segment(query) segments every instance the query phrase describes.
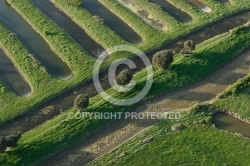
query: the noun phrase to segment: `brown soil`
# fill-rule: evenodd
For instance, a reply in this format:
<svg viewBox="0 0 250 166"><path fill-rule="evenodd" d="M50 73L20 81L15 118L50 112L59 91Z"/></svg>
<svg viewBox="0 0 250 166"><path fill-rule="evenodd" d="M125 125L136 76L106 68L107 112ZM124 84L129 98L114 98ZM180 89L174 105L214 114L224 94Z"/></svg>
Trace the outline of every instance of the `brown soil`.
<svg viewBox="0 0 250 166"><path fill-rule="evenodd" d="M209 102L226 89L229 85L233 84L236 80L243 77L249 73L250 61L250 49L242 53L223 66L215 72L203 80L193 85L191 85L170 93L164 94L154 99L150 102L144 104L132 111L142 112L143 111L151 111L155 108L161 108L166 111L171 110L186 109L196 104L205 102ZM92 134L87 139L81 140L74 145L41 162L40 165L51 165L49 166L58 165L85 165L90 162L99 157L109 152L120 145L129 140L136 135L144 130L157 123L157 120L120 120L115 122L103 129Z"/></svg>

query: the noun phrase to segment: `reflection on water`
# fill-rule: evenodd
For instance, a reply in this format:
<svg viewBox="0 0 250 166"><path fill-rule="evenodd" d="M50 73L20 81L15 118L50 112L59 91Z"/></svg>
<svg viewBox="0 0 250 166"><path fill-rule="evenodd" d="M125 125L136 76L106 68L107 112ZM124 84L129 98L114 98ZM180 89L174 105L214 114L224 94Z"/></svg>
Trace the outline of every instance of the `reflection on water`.
<svg viewBox="0 0 250 166"><path fill-rule="evenodd" d="M104 24L106 25L113 30L118 34L124 39L129 42L135 44L141 43L142 42L142 38L128 25L124 22L117 16L108 9L97 0L82 0L84 8L94 15L96 15L100 17L104 20Z"/></svg>
<svg viewBox="0 0 250 166"><path fill-rule="evenodd" d="M238 133L242 134L242 135L250 138L250 124L249 124L238 119L229 114L220 112L221 113L216 113L213 117L213 122L217 128L223 129L234 133Z"/></svg>
<svg viewBox="0 0 250 166"><path fill-rule="evenodd" d="M0 49L0 79L4 84L7 87L12 91L18 95L21 96L26 97L31 94L31 89L28 84L24 79L12 62L4 53L2 49Z"/></svg>
<svg viewBox="0 0 250 166"><path fill-rule="evenodd" d="M192 21L192 17L186 13L178 9L173 5L165 0L148 0L150 1L157 4L161 6L164 11L168 13L172 16L177 20L181 22L186 23Z"/></svg>
<svg viewBox="0 0 250 166"><path fill-rule="evenodd" d="M33 56L40 61L42 65L46 67L48 73L52 76L61 79L66 79L71 77L72 73L69 67L51 50L49 46L46 42L39 34L35 32L29 24L12 8L3 0L1 0L0 3L0 22L5 26L12 32L16 34L18 39L20 40ZM55 34L50 34L53 35Z"/></svg>
<svg viewBox="0 0 250 166"><path fill-rule="evenodd" d="M86 32L73 21L65 14L57 8L54 5L50 0L31 0L37 7L49 17L57 24L63 29L78 43L90 54L95 57L98 57L104 50L104 48L90 37Z"/></svg>
<svg viewBox="0 0 250 166"><path fill-rule="evenodd" d="M212 12L212 9L201 2L197 0L187 0L188 2L194 6L195 6L201 10L201 11L206 12Z"/></svg>

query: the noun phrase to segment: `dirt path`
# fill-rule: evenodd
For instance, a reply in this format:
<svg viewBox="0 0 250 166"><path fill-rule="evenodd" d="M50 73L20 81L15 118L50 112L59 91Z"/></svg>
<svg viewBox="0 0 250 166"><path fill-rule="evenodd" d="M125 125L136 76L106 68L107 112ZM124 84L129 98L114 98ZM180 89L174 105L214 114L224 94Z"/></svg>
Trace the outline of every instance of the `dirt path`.
<svg viewBox="0 0 250 166"><path fill-rule="evenodd" d="M64 111L70 109L73 105L74 98L76 97L77 93L82 93L92 97L98 94L94 86L91 77L90 80L56 97L44 103L39 105L37 108L31 109L28 113L16 118L11 121L0 126L0 135L7 135L15 131L19 131L26 132L42 124L60 114ZM177 51L181 49L184 41L189 40L194 40L198 44L217 35L221 34L230 30L231 29L244 24L249 21L250 15L250 10L245 12L241 12L232 16L223 19L197 31L190 34L165 45L162 49L169 49ZM102 80L101 84L102 84L103 89L108 89L110 86L107 80L106 73L107 72L103 72L100 77ZM137 66L134 72L137 72L145 68L140 58L138 58L133 60ZM158 50L155 51L148 54L149 58L152 58L153 54Z"/></svg>
<svg viewBox="0 0 250 166"><path fill-rule="evenodd" d="M207 101L210 101L226 89L229 85L233 84L236 80L245 76L249 72L250 64L250 48L245 51L246 52L240 54L233 59L228 63L223 66L215 72L196 84L185 87L173 92L162 95L154 99L149 103L144 104L132 111L142 112L143 111L149 111L155 108L161 108L165 110L165 111L170 110L185 109L197 104ZM152 121L144 120L121 120L113 123L104 129L101 130L94 133L86 139L81 140L74 145L39 163L44 166L46 165L50 166L59 165L72 165L77 166L84 165L105 154L127 141L145 129L153 125L157 122L156 120Z"/></svg>

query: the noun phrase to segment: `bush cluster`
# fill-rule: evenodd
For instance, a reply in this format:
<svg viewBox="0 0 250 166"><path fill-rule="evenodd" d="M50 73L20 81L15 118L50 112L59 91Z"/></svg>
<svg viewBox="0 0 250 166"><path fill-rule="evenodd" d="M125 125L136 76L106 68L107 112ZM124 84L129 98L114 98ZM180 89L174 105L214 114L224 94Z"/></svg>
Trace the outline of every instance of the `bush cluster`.
<svg viewBox="0 0 250 166"><path fill-rule="evenodd" d="M169 66L173 61L173 55L172 51L168 50L164 50L160 51L154 54L152 61L153 66L161 69L167 69Z"/></svg>
<svg viewBox="0 0 250 166"><path fill-rule="evenodd" d="M126 85L127 84L132 80L133 76L130 70L129 69L125 69L119 73L116 77L116 83L119 85Z"/></svg>
<svg viewBox="0 0 250 166"><path fill-rule="evenodd" d="M183 45L184 49L183 47L180 51L181 54L185 55L190 54L194 49L195 51L196 46L195 42L192 40L187 40L189 41L185 41Z"/></svg>
<svg viewBox="0 0 250 166"><path fill-rule="evenodd" d="M83 94L78 94L80 95L77 95L74 101L74 107L78 109L79 110L81 110L88 107L89 105L89 97Z"/></svg>

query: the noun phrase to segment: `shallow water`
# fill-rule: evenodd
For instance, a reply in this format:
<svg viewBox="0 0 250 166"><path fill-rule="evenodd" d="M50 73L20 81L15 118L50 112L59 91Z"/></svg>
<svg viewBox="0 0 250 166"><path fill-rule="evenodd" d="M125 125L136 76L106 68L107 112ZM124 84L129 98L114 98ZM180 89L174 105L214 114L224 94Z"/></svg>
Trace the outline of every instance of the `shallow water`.
<svg viewBox="0 0 250 166"><path fill-rule="evenodd" d="M0 22L5 26L13 33L15 33L17 37L29 51L36 59L40 61L42 65L46 67L48 73L52 76L59 79L66 79L71 77L72 73L71 69L67 66L67 64L63 62L61 58L60 58L51 50L49 46L43 38L37 33L35 31L20 15L3 0L1 0L0 3Z"/></svg>
<svg viewBox="0 0 250 166"><path fill-rule="evenodd" d="M144 21L151 26L157 29L161 29L164 28L165 25L167 30L167 26L158 19L151 15L147 10L143 9L139 6L137 6L139 5L133 2L135 1L127 0L117 0L121 5L126 7L129 11L130 10L137 15L142 18L143 18Z"/></svg>
<svg viewBox="0 0 250 166"><path fill-rule="evenodd" d="M88 34L65 14L57 8L54 5L50 0L31 0L40 10L50 18L58 25L63 29L78 43L82 46L84 50L85 50L90 54L95 57L98 57L104 50L104 48L90 37Z"/></svg>
<svg viewBox="0 0 250 166"><path fill-rule="evenodd" d="M133 44L137 44L142 42L142 39L140 35L139 35L127 24L116 15L108 9L97 0L82 0L83 4L84 4L84 8L94 15L96 15L100 17L104 20L104 24L106 25L113 30L125 40Z"/></svg>
<svg viewBox="0 0 250 166"><path fill-rule="evenodd" d="M185 23L189 22L193 20L191 16L190 15L186 13L181 10L180 10L170 3L165 0L149 0L149 1L157 4L162 7L162 9L177 20L181 22Z"/></svg>
<svg viewBox="0 0 250 166"><path fill-rule="evenodd" d="M41 106L37 108L33 109L28 113L22 117L17 118L11 122L8 123L0 127L0 135L4 135L12 131L19 130L25 132L37 126L58 115L63 111L67 110L73 106L74 99L76 96L75 92L82 93L91 97L92 97L98 94L93 84L92 80L85 83L77 88L75 88L66 93L61 95ZM250 16L250 11L246 12L243 12L222 20L187 36L177 40L165 45L162 49L170 49L178 51L183 47L183 42L187 40L194 40L198 44L202 42L215 36L228 31L233 28L243 24L249 20ZM105 72L100 75L101 81L102 86L104 90L110 88L107 78L107 73ZM44 116L40 116L41 109L51 105L55 105L55 109L48 115ZM138 58L133 60L136 63L137 67L133 72L137 72L145 68L141 59ZM159 50L146 54L152 59L153 54Z"/></svg>
<svg viewBox="0 0 250 166"><path fill-rule="evenodd" d="M239 133L246 137L249 137L250 139L250 124L247 123L236 118L229 114L220 112L221 113L217 113L214 115L212 120L216 127L222 129L235 133Z"/></svg>
<svg viewBox="0 0 250 166"><path fill-rule="evenodd" d="M197 0L185 0L194 6L200 9L201 11L206 12L212 12L212 9L203 3Z"/></svg>
<svg viewBox="0 0 250 166"><path fill-rule="evenodd" d="M8 89L12 91L19 96L27 97L27 96L31 94L31 89L29 85L25 80L18 70L14 65L12 61L6 56L2 49L0 49L0 80Z"/></svg>

